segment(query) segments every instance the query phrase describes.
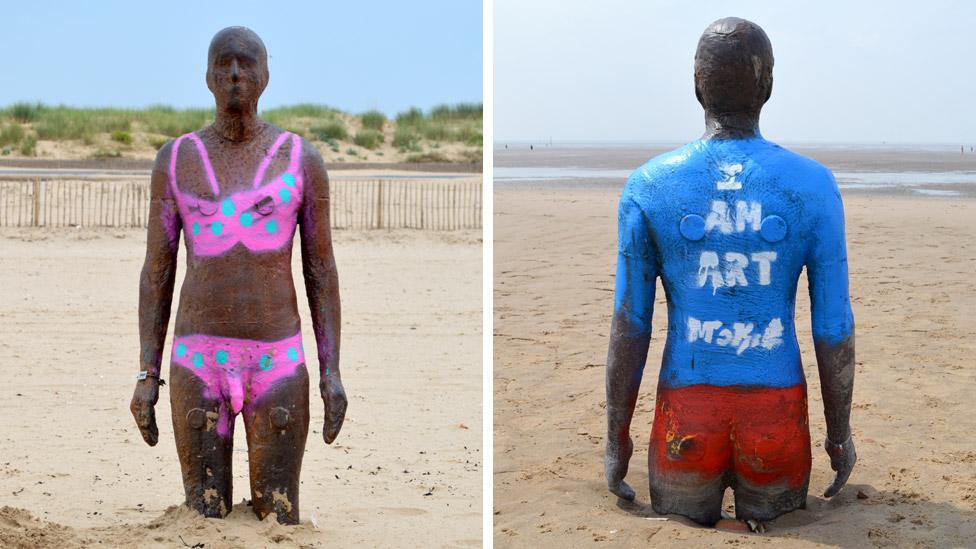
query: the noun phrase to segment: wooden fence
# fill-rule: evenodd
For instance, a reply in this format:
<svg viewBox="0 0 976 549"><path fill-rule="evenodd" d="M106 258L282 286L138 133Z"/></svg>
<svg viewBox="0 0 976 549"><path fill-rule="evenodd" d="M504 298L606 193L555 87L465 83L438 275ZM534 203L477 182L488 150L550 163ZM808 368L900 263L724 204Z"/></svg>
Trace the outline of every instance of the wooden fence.
<svg viewBox="0 0 976 549"><path fill-rule="evenodd" d="M334 229L383 229L406 228L436 230L478 229L482 227L482 184L480 180L353 180L335 179L331 183L331 222ZM64 179L39 180L27 181L0 181L0 227L147 227L149 196L148 182L74 180Z"/></svg>

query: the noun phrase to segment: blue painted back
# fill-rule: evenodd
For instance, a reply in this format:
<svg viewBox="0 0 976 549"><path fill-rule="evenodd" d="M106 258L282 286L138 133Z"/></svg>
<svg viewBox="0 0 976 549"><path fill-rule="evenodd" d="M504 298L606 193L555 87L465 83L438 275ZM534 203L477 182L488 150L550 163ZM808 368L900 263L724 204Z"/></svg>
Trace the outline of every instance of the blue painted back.
<svg viewBox="0 0 976 549"><path fill-rule="evenodd" d="M842 201L832 174L823 166L759 137L733 140L699 140L651 160L632 174L622 195L619 212L619 248L616 287L615 312L628 316L630 326L638 333L650 334L656 279L660 275L668 300L668 335L659 382L674 387L697 384L787 387L804 382L794 327L794 304L798 278L804 266L809 273L814 340L837 345L852 333L853 322L848 293L848 275Z"/></svg>

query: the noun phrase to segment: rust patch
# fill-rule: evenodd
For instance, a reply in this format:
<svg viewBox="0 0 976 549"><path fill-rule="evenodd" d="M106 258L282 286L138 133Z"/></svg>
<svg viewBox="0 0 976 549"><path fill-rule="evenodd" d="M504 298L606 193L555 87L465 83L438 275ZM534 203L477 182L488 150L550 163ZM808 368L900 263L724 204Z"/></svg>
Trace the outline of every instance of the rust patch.
<svg viewBox="0 0 976 549"><path fill-rule="evenodd" d="M272 500L275 505L281 504L282 508L289 513L292 511L292 505L289 499L288 499L286 491L282 490L276 490L272 492Z"/></svg>
<svg viewBox="0 0 976 549"><path fill-rule="evenodd" d="M681 459L683 451L689 449L694 443L695 435L687 435L679 437L674 433L669 431L667 434L667 445L669 457L673 459Z"/></svg>

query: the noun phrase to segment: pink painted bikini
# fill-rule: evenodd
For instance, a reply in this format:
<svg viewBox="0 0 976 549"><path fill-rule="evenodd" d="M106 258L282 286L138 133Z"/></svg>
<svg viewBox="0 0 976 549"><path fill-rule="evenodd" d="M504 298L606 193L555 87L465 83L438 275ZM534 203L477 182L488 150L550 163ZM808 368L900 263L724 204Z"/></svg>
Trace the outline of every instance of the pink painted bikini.
<svg viewBox="0 0 976 549"><path fill-rule="evenodd" d="M177 155L184 138L193 141L203 163L214 197L220 197L220 189L205 146L195 132L178 137L173 146L169 172L171 189L183 221L183 226L188 228L186 235L193 253L200 256L211 256L223 254L239 243L256 252L275 250L291 243L297 221L297 213L301 203L303 180L300 168L301 142L299 136L283 131L260 164L253 180L252 189L239 192L219 200L207 200L179 190L176 175ZM290 135L291 139L290 162L285 172L274 178L271 183L261 186L266 171L275 155Z"/></svg>
<svg viewBox="0 0 976 549"><path fill-rule="evenodd" d="M300 168L301 140L297 135L282 131L258 167L251 189L220 199L220 189L205 146L195 132L178 137L173 146L169 172L171 189L179 210L189 248L197 256L214 256L223 254L239 243L254 252L270 251L291 245L301 203L303 180ZM300 332L286 339L270 342L196 334L174 337L171 358L172 362L189 370L205 383L207 398L230 402L230 411L221 408L216 427L219 436L230 436L234 417L263 395L278 381L293 374L305 361ZM203 163L215 200L202 199L179 189L176 176L177 155L184 138L193 141ZM261 186L265 173L280 148L290 136L291 140L290 160L287 169L268 184Z"/></svg>
<svg viewBox="0 0 976 549"><path fill-rule="evenodd" d="M190 370L205 383L208 398L230 401L232 413L228 414L222 410L218 417L217 432L222 436L229 435L231 419L270 389L278 381L293 374L297 368L306 362L300 332L294 336L275 342L269 342L202 335L177 336L173 341L172 362Z"/></svg>

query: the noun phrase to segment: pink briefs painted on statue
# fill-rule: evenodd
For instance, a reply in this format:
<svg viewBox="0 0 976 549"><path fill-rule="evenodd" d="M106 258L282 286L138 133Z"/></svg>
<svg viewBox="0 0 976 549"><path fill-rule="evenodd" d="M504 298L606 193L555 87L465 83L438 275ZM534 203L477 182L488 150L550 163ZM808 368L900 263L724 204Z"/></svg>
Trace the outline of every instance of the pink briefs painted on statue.
<svg viewBox="0 0 976 549"><path fill-rule="evenodd" d="M205 397L229 402L234 416L258 400L280 380L293 374L306 361L302 346L301 333L279 341L269 342L202 335L177 336L173 341L172 362L185 367L203 381L209 394ZM222 420L217 427L220 434L225 435L229 427Z"/></svg>
<svg viewBox="0 0 976 549"><path fill-rule="evenodd" d="M259 165L250 189L223 197L205 146L194 132L177 138L172 148L169 172L170 185L193 253L200 256L220 255L240 243L253 252L276 250L290 244L293 237L302 196L303 180L300 168L301 138L289 132L282 132ZM214 199L206 199L181 191L177 179L177 157L181 144L186 138L193 142L203 164ZM262 187L265 173L280 148L290 135L291 141L290 159L287 169Z"/></svg>

